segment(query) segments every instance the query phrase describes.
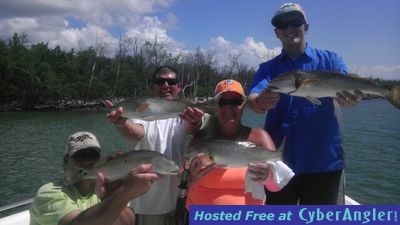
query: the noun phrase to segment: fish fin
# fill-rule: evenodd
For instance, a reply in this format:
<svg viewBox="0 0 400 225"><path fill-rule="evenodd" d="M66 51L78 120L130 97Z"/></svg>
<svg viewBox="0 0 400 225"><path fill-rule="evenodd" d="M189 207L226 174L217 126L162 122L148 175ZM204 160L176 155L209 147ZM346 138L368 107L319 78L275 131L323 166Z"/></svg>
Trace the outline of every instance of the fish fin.
<svg viewBox="0 0 400 225"><path fill-rule="evenodd" d="M319 79L303 79L305 80L301 80L301 86L303 86L308 87L317 85L320 81Z"/></svg>
<svg viewBox="0 0 400 225"><path fill-rule="evenodd" d="M394 86L390 88L390 93L387 97L387 100L394 106L399 109L400 109L400 86Z"/></svg>
<svg viewBox="0 0 400 225"><path fill-rule="evenodd" d="M287 137L285 136L280 146L279 147L276 151L279 152L283 152L284 148L285 148L286 142Z"/></svg>
<svg viewBox="0 0 400 225"><path fill-rule="evenodd" d="M277 87L272 85L268 85L268 87L264 89L264 92L279 92L280 90L281 89Z"/></svg>
<svg viewBox="0 0 400 225"><path fill-rule="evenodd" d="M350 77L361 78L358 74L350 73L345 74Z"/></svg>
<svg viewBox="0 0 400 225"><path fill-rule="evenodd" d="M139 113L142 113L148 110L150 106L150 104L146 102L142 102L144 103L139 104L137 110Z"/></svg>
<svg viewBox="0 0 400 225"><path fill-rule="evenodd" d="M98 162L97 161L93 167L94 168L100 167L101 165L106 163L108 160L104 158L102 160L101 158Z"/></svg>
<svg viewBox="0 0 400 225"><path fill-rule="evenodd" d="M198 100L187 98L186 98L182 96L178 97L171 100L174 101L182 102L188 105L194 105L196 104Z"/></svg>
<svg viewBox="0 0 400 225"><path fill-rule="evenodd" d="M321 101L317 98L312 96L306 96L307 99L311 102L317 105L321 105Z"/></svg>

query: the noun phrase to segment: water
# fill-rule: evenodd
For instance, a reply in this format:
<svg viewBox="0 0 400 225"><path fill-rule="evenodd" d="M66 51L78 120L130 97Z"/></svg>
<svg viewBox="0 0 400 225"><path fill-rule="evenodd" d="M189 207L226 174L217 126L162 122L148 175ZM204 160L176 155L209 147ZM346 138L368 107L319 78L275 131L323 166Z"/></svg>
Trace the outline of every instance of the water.
<svg viewBox="0 0 400 225"><path fill-rule="evenodd" d="M0 113L0 207L18 201L33 197L39 187L52 180L57 180L63 176L62 163L62 158L67 137L74 132L84 130L91 131L98 137L106 155L119 150L128 151L125 143L113 125L106 120L104 111L69 111L67 112L18 112ZM343 108L344 132L344 145L347 153L346 188L346 194L363 204L400 204L400 179L396 174L400 169L400 111L382 100L364 101L354 108ZM246 109L243 123L262 128L264 116L255 114Z"/></svg>
<svg viewBox="0 0 400 225"><path fill-rule="evenodd" d="M362 204L400 204L400 179L396 174L400 169L400 111L384 100L370 100L362 102L354 108L342 108L344 144L344 148L346 153L346 186L345 190L346 194ZM259 127L263 127L264 118L247 110L242 122Z"/></svg>

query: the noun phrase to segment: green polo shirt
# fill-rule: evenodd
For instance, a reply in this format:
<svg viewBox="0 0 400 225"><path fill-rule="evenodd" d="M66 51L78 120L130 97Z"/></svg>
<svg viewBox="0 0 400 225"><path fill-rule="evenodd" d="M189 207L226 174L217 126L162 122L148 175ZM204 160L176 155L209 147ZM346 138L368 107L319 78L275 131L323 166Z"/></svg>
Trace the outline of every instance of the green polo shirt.
<svg viewBox="0 0 400 225"><path fill-rule="evenodd" d="M100 201L96 194L92 194L87 196L82 196L75 187L74 185L69 185L65 186L55 183L51 182L42 186L38 191L31 206L30 211L30 225L57 225L60 220L69 213L73 211L83 211L99 203Z"/></svg>

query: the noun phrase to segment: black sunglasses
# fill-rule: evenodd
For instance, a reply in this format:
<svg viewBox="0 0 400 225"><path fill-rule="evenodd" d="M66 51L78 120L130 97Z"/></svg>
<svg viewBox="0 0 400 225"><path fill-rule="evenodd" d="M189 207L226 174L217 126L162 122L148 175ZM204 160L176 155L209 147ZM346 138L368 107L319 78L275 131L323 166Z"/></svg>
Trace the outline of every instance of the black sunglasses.
<svg viewBox="0 0 400 225"><path fill-rule="evenodd" d="M86 161L95 161L99 159L100 158L100 154L97 150L91 149L87 149L83 150L80 150L71 156L72 159L79 162Z"/></svg>
<svg viewBox="0 0 400 225"><path fill-rule="evenodd" d="M166 83L164 82L167 82L169 86L170 85L175 85L179 83L179 80L175 78L157 78L153 80L153 83L157 85L162 85Z"/></svg>
<svg viewBox="0 0 400 225"><path fill-rule="evenodd" d="M218 103L218 107L220 107L229 106L227 105L234 107L242 105L242 103L245 101L242 99L219 99Z"/></svg>
<svg viewBox="0 0 400 225"><path fill-rule="evenodd" d="M276 28L279 29L284 30L288 28L289 26L290 25L295 28L297 28L303 25L304 23L305 25L305 21L297 19L298 20L294 20L283 22L279 22L276 24Z"/></svg>

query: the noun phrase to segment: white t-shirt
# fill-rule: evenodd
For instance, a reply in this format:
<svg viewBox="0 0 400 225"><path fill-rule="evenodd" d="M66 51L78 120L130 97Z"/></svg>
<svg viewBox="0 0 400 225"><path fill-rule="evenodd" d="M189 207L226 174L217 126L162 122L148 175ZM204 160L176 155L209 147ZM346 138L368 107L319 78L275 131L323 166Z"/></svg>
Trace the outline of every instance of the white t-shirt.
<svg viewBox="0 0 400 225"><path fill-rule="evenodd" d="M139 141L137 143L134 149L138 150L140 149L153 150L164 154L172 159L181 167L184 162L184 152L190 141L190 136L185 134L183 127L183 120L176 118L172 118L168 119L152 121L147 121L132 119L131 122L142 124L144 128L145 134L143 138ZM149 190L142 196L130 202L130 206L134 209L135 213L149 215L158 215L167 213L175 209L179 182L179 177L166 175L154 182Z"/></svg>

